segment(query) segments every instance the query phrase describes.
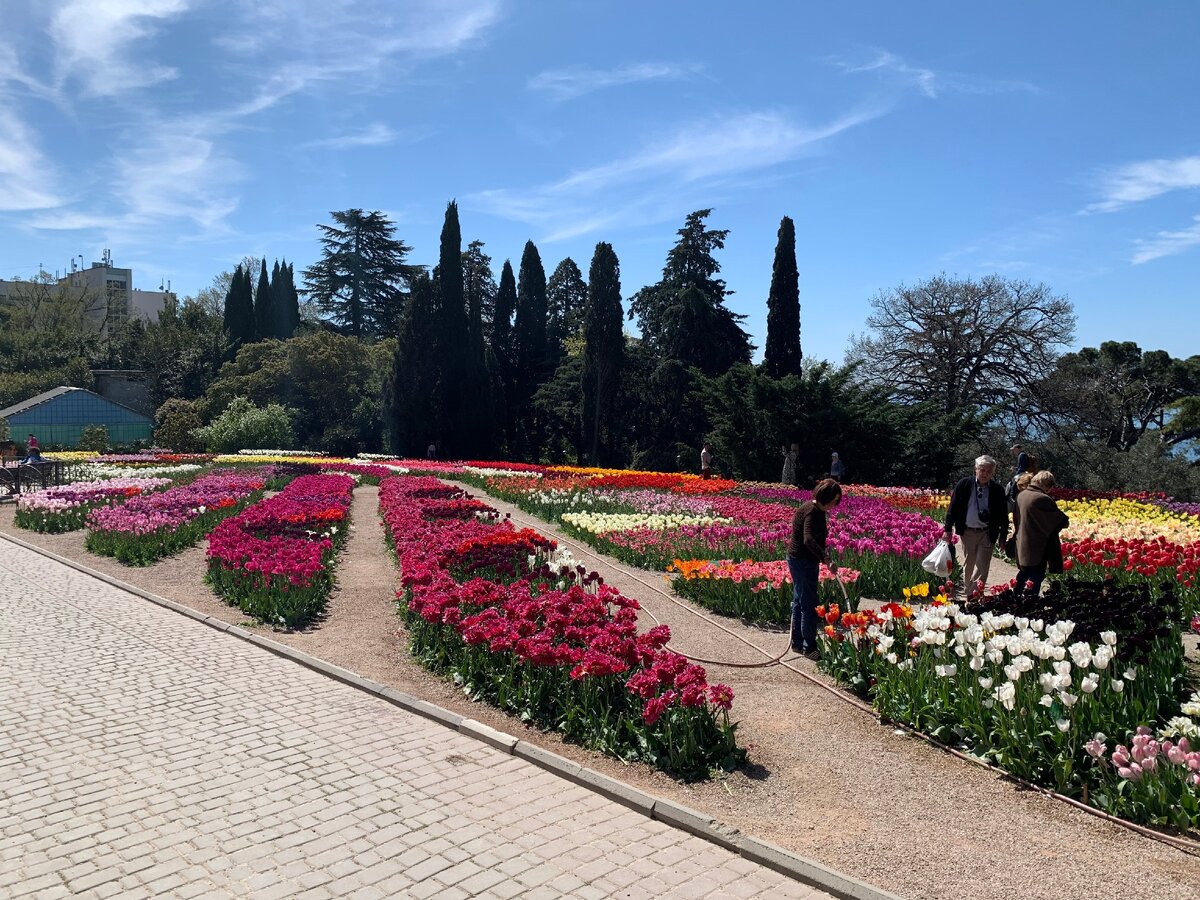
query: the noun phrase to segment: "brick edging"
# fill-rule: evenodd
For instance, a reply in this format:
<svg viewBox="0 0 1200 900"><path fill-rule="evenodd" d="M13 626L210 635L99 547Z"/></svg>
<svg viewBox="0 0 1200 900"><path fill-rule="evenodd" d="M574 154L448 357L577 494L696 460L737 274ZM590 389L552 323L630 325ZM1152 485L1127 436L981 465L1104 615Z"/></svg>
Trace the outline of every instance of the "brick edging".
<svg viewBox="0 0 1200 900"><path fill-rule="evenodd" d="M359 690L519 758L647 816L684 831L736 853L749 860L845 900L900 900L898 896L826 867L817 862L745 834L702 813L631 786L550 751L296 649L155 594L1 531L1 538L155 604L247 642Z"/></svg>

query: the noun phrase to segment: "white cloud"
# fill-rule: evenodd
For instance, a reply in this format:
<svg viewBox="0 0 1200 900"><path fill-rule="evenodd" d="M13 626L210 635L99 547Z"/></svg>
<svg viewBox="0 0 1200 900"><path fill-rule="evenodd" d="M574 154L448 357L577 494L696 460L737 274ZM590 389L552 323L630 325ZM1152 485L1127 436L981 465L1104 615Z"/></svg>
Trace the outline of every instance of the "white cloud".
<svg viewBox="0 0 1200 900"><path fill-rule="evenodd" d="M959 93L977 95L993 95L1018 92L1029 93L1039 93L1039 88L1034 84L1024 81L987 78L960 73L936 70L910 64L899 56L887 51L879 50L873 59L863 62L852 62L843 57L833 57L827 60L844 72L853 74L875 73L915 88L928 97L935 99L946 93Z"/></svg>
<svg viewBox="0 0 1200 900"><path fill-rule="evenodd" d="M136 42L154 35L161 24L182 14L188 9L189 0L69 0L60 4L50 21L49 34L54 43L60 85L72 76L82 80L83 96L111 96L174 78L178 74L176 69L158 64L131 49Z"/></svg>
<svg viewBox="0 0 1200 900"><path fill-rule="evenodd" d="M474 207L499 216L545 228L550 234L542 240L564 239L637 217L630 214L653 206L672 216L680 199L680 191L711 187L724 179L756 172L796 159L837 134L877 117L880 112L867 110L852 113L819 127L805 127L776 112L754 112L720 117L686 126L632 155L605 164L578 171L556 181L526 189L492 189L465 198Z"/></svg>
<svg viewBox="0 0 1200 900"><path fill-rule="evenodd" d="M1196 215L1192 225L1178 231L1160 231L1153 238L1140 240L1136 242L1138 248L1131 258L1131 262L1136 265L1180 253L1200 245L1200 215Z"/></svg>
<svg viewBox="0 0 1200 900"><path fill-rule="evenodd" d="M406 130L401 132L381 122L374 122L360 129L308 142L304 146L308 148L341 150L362 147L383 146L400 140L413 141L423 139L433 133L432 128Z"/></svg>
<svg viewBox="0 0 1200 900"><path fill-rule="evenodd" d="M1173 191L1200 187L1200 155L1173 159L1158 159L1135 162L1109 170L1101 175L1100 182L1102 199L1086 207L1086 212L1112 212L1129 205L1151 199Z"/></svg>
<svg viewBox="0 0 1200 900"><path fill-rule="evenodd" d="M5 107L0 96L0 211L13 211L43 209L57 206L62 202L55 194L54 185L55 178L51 167L37 147L32 132L16 114Z"/></svg>
<svg viewBox="0 0 1200 900"><path fill-rule="evenodd" d="M654 80L675 80L685 78L699 71L699 67L657 62L627 64L606 70L583 67L570 67L562 69L544 71L530 78L527 85L529 89L546 92L558 100L566 100L609 87Z"/></svg>

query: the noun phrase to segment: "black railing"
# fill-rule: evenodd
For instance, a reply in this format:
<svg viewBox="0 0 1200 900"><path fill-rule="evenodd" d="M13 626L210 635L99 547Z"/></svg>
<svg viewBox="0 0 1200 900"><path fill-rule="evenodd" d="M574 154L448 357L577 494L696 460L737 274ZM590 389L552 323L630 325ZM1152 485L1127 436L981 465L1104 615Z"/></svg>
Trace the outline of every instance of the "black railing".
<svg viewBox="0 0 1200 900"><path fill-rule="evenodd" d="M17 459L0 459L0 498L13 497L24 491L37 490L69 482L64 461L47 459L36 462L24 463Z"/></svg>

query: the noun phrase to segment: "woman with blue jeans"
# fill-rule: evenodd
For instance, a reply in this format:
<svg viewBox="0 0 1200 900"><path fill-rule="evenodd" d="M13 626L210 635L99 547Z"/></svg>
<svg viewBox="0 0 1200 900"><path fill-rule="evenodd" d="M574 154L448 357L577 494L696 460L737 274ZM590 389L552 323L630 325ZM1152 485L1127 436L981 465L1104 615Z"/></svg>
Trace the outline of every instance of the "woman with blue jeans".
<svg viewBox="0 0 1200 900"><path fill-rule="evenodd" d="M793 518L792 533L788 548L787 561L793 584L793 597L791 621L791 649L813 660L819 658L816 639L818 623L816 611L819 571L820 564L825 561L834 572L837 566L830 563L826 544L828 535L827 512L841 502L842 487L830 477L818 483L813 491L813 499L798 508Z"/></svg>

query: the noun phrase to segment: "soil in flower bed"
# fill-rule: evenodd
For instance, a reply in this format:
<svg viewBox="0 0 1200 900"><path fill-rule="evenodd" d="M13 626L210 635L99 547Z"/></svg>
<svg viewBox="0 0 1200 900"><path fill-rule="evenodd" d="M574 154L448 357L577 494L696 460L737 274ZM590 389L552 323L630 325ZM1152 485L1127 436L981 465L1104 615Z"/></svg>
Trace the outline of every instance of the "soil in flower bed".
<svg viewBox="0 0 1200 900"><path fill-rule="evenodd" d="M750 749L751 765L722 781L686 786L643 765L628 766L523 725L484 704L469 702L454 685L425 671L410 657L393 601L398 579L378 522L376 489L364 485L356 490L351 513L356 527L339 559L338 584L323 619L303 632L259 632L527 740L648 791L704 811L719 820L909 898L1089 898L1097 895L1097 872L1125 898L1192 900L1200 883L1200 861L1012 785L889 729L785 669L736 669L707 665L711 678L728 682L735 689L734 717L742 722L738 740ZM243 624L240 614L218 600L202 582L205 564L202 546L138 571L86 553L80 534L34 535L13 528L11 508L0 508L0 530L222 619ZM675 650L713 659L759 661L763 657L647 588L632 576L670 591L661 573L639 572L574 551L577 557L673 628ZM783 647L787 636L720 619L726 628L776 653ZM536 521L540 533L558 538L553 527ZM514 508L489 500L497 508L529 520ZM814 674L815 666L803 660L797 665Z"/></svg>

